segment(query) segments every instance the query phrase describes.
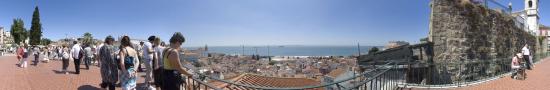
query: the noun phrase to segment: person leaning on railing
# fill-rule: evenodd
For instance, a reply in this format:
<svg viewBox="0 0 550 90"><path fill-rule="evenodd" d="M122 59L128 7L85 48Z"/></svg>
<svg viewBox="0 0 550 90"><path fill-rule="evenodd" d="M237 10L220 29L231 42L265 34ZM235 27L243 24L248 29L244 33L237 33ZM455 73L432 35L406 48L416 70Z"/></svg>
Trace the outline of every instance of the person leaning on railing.
<svg viewBox="0 0 550 90"><path fill-rule="evenodd" d="M193 77L192 76L186 69L184 69L179 57L180 57L179 51L180 51L182 43L186 42L185 41L185 39L183 36L180 32L176 32L171 38L169 41L171 46L163 51L163 56L162 58L164 66L163 67L164 69L163 84L161 87L162 90L181 90L180 84L181 85L184 83L186 83L182 77L179 75L183 74L189 78Z"/></svg>

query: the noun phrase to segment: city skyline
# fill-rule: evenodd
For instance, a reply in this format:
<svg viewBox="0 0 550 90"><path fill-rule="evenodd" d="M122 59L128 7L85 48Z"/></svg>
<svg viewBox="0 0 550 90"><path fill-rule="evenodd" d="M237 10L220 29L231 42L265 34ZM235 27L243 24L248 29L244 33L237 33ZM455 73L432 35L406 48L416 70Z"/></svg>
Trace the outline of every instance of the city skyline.
<svg viewBox="0 0 550 90"><path fill-rule="evenodd" d="M118 36L123 35L130 35L132 39L140 39L144 40L151 35L161 36L164 41L168 41L169 37L175 32L182 32L187 39L184 46L238 46L242 45L253 46L280 45L352 46L359 44L367 46L382 46L391 41L406 41L412 44L418 43L421 38L427 37L429 27L429 0L362 0L340 1L293 0L273 1L250 1L246 0L232 1L191 0L187 1L172 0L162 1L131 0L111 1L104 0L84 1L58 0L51 1L23 0L10 0L4 5L0 5L0 11L9 12L0 14L0 25L9 31L13 18L20 18L24 20L26 29L30 28L30 18L35 5L40 8L44 37L56 40L66 37L77 37L86 32L92 33L94 37L101 40L108 35ZM549 24L545 20L548 13L544 12L548 6L542 5L540 12L542 24ZM523 0L512 1L515 12L523 8ZM500 3L506 3L511 0L504 0ZM543 1L541 4L547 3Z"/></svg>

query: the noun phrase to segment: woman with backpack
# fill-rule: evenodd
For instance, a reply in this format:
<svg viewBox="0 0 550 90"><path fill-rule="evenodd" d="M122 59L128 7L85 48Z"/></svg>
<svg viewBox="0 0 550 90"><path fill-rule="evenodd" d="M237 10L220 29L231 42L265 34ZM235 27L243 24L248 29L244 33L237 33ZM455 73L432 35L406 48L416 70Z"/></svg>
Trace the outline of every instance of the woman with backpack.
<svg viewBox="0 0 550 90"><path fill-rule="evenodd" d="M188 70L183 67L184 66L181 62L180 57L183 57L181 56L180 55L181 45L185 42L185 38L183 36L180 32L176 32L171 38L169 41L171 46L163 51L163 56L161 60L163 60L163 68L164 70L162 78L163 78L162 83L161 89L164 90L181 90L181 85L185 83L184 78L182 78L181 74L182 74L188 77L186 78L191 78L192 74L187 71ZM184 90L188 90L190 89L186 89Z"/></svg>
<svg viewBox="0 0 550 90"><path fill-rule="evenodd" d="M122 89L125 90L135 90L136 88L136 80L138 76L137 73L136 69L136 65L139 64L138 54L136 50L131 47L131 45L130 38L127 36L123 36L121 42L119 54L121 60L119 60L120 69L122 73L121 74L121 78L120 80Z"/></svg>

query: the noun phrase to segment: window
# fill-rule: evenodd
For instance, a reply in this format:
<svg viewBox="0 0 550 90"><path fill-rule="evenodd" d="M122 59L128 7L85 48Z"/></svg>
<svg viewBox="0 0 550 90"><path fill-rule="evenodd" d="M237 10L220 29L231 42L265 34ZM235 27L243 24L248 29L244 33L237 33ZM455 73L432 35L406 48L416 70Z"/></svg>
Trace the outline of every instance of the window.
<svg viewBox="0 0 550 90"><path fill-rule="evenodd" d="M531 8L533 3L532 2L531 0L527 2L529 3L528 4L529 8Z"/></svg>

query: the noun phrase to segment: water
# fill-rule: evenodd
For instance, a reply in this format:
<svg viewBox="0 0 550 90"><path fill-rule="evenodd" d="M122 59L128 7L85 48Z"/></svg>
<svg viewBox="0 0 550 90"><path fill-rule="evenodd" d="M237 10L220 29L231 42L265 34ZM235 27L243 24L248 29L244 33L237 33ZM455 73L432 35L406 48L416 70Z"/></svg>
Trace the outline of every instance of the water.
<svg viewBox="0 0 550 90"><path fill-rule="evenodd" d="M357 46L270 46L269 49L269 55L272 56L345 56L356 55L358 54L358 50ZM242 46L216 46L212 47L208 47L208 52L213 53L213 52L218 53L223 53L233 55L239 55L243 54L243 49L245 55L259 54L262 56L267 56L268 54L268 47L266 46L246 46L245 45L244 50ZM370 48L374 47L372 46L360 46L361 54L366 54ZM188 49L193 50L198 48L200 47L185 47Z"/></svg>

